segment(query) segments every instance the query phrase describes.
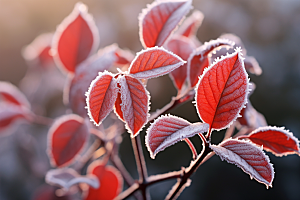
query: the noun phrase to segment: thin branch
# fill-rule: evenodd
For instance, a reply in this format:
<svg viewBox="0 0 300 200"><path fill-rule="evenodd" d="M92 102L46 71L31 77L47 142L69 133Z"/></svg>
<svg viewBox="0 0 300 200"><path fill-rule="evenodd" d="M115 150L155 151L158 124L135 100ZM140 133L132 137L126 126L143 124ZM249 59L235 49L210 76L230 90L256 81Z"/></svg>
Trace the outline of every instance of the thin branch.
<svg viewBox="0 0 300 200"><path fill-rule="evenodd" d="M140 187L141 186L137 183L134 183L133 185L123 192L118 195L114 200L119 200L128 198L130 196L136 192Z"/></svg>
<svg viewBox="0 0 300 200"><path fill-rule="evenodd" d="M145 162L142 148L140 139L140 135L138 134L136 137L132 138L131 139L136 161L138 171L141 184L142 183L144 183L147 179L147 171Z"/></svg>
<svg viewBox="0 0 300 200"><path fill-rule="evenodd" d="M196 159L198 155L196 149L193 144L190 140L191 139L185 138L184 141L186 142L190 149L192 153L193 159L194 161Z"/></svg>
<svg viewBox="0 0 300 200"><path fill-rule="evenodd" d="M148 176L148 181L147 186L149 186L153 184L167 180L178 178L181 178L182 176L182 171L173 171L175 172L164 173L166 174L153 175L149 177Z"/></svg>
<svg viewBox="0 0 300 200"><path fill-rule="evenodd" d="M172 98L171 102L170 102L162 108L151 114L151 115L148 121L151 122L162 114L163 114L172 109L181 105L189 100L190 100L194 97L195 93L194 90L190 90L189 92L188 90L186 94L175 97Z"/></svg>
<svg viewBox="0 0 300 200"><path fill-rule="evenodd" d="M77 163L76 167L75 165L74 168L75 170L80 171L83 167L90 159L93 155L96 150L100 147L101 143L102 142L98 139L96 139L93 143L85 153L85 154L82 155Z"/></svg>

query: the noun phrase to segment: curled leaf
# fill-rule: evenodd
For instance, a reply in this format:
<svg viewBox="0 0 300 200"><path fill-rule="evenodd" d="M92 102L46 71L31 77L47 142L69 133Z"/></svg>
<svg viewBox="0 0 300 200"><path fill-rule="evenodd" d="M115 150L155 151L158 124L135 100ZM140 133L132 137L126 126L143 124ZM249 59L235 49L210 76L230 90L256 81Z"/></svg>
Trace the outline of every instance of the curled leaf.
<svg viewBox="0 0 300 200"><path fill-rule="evenodd" d="M135 58L132 62L128 70L129 74L135 78L142 79L147 79L156 77L164 75L172 71L185 63L180 57L166 50L162 47L152 47L154 48L149 48L138 53Z"/></svg>
<svg viewBox="0 0 300 200"><path fill-rule="evenodd" d="M235 120L246 102L249 84L248 81L248 76L244 68L243 58L239 49L237 49L235 53L226 56L218 60L208 68L204 72L199 81L196 87L196 97L195 95L197 111L202 120L210 125L210 129L215 129L219 130L227 127Z"/></svg>
<svg viewBox="0 0 300 200"><path fill-rule="evenodd" d="M142 10L142 12L139 16L139 34L141 42L144 48L158 46L162 46L167 39L176 28L181 21L188 12L192 8L191 4L193 0L164 0L160 1L155 1L150 5L148 5L148 8Z"/></svg>
<svg viewBox="0 0 300 200"><path fill-rule="evenodd" d="M91 174L96 176L98 179L100 183L100 188L96 189L90 187L86 195L85 193L85 200L111 200L115 198L122 190L123 186L123 179L120 173L117 169L112 166L105 166L102 162L98 160L99 161L95 161L88 167L87 174Z"/></svg>
<svg viewBox="0 0 300 200"><path fill-rule="evenodd" d="M150 99L148 92L144 86L139 80L134 78L130 76L124 75L126 76L119 76L118 78L121 89L120 91L121 95L121 103L120 105L123 115L121 119L123 118L126 124L127 130L131 133L131 137L135 137L140 131L147 122L148 120L149 103Z"/></svg>
<svg viewBox="0 0 300 200"><path fill-rule="evenodd" d="M204 69L208 67L211 62L210 63L209 55L218 49L223 48L221 47L226 47L228 48L233 47L234 43L226 39L215 39L217 40L212 40L203 44L203 45L194 50L192 54L190 56L187 61L187 68L188 80L189 82L191 87L193 87L197 84L199 76L203 73Z"/></svg>
<svg viewBox="0 0 300 200"><path fill-rule="evenodd" d="M187 37L191 37L196 36L196 33L199 27L201 26L204 16L202 12L198 10L195 10L188 18L184 20L184 21L177 31L176 33L183 36Z"/></svg>
<svg viewBox="0 0 300 200"><path fill-rule="evenodd" d="M235 139L228 139L218 145L210 145L210 147L222 160L226 160L229 164L230 163L234 164L240 168L245 172L250 175L251 180L253 176L258 182L265 184L268 187L272 187L272 182L274 178L274 171L273 167L268 158L260 148L248 142Z"/></svg>
<svg viewBox="0 0 300 200"><path fill-rule="evenodd" d="M58 186L64 188L65 190L69 190L70 187L76 184L81 183L85 183L91 186L96 189L99 188L99 181L97 177L93 175L83 176L82 176L75 171L74 169L70 168L63 168L61 169L57 169L49 170L46 175L45 179L48 184Z"/></svg>
<svg viewBox="0 0 300 200"><path fill-rule="evenodd" d="M52 48L53 48L54 59L59 67L65 71L72 73L74 73L77 66L82 62L88 58L88 56L94 53L99 43L99 36L98 31L92 16L87 13L87 7L81 3L77 3L74 8L74 9L70 15L64 19L62 23L58 27L54 35Z"/></svg>
<svg viewBox="0 0 300 200"><path fill-rule="evenodd" d="M250 135L239 137L244 139L248 139L252 142L260 146L263 146L263 150L264 149L271 152L272 153L277 156L285 156L291 154L296 154L300 155L299 148L299 142L297 138L290 132L289 131L284 129L284 127L280 128L276 127L266 126L267 127L262 127L255 130L249 134Z"/></svg>
<svg viewBox="0 0 300 200"><path fill-rule="evenodd" d="M180 57L184 60L187 60L192 52L196 48L190 39L187 38L182 36L173 36L166 44L165 46L166 48ZM185 63L185 64L170 72L169 74L174 84L179 91L183 86L186 80L187 76L187 63Z"/></svg>
<svg viewBox="0 0 300 200"><path fill-rule="evenodd" d="M88 114L90 118L94 123L94 124L99 126L100 124L112 110L117 97L118 91L117 85L117 81L114 77L113 79L113 74L110 73L106 71L104 72L99 72L99 75L92 82L87 93L86 94L87 98L86 99L87 104Z"/></svg>
<svg viewBox="0 0 300 200"><path fill-rule="evenodd" d="M191 124L191 123L181 118L174 116L170 115L166 115L160 117L154 121L154 123L148 128L146 138L146 145L150 154L151 158L155 159L155 155L159 152L162 151L166 148L186 138L194 136L195 134L202 133L208 131L209 125L205 123L195 123Z"/></svg>
<svg viewBox="0 0 300 200"><path fill-rule="evenodd" d="M72 114L63 116L56 120L49 130L48 135L48 150L47 148L48 155L53 166L62 167L67 166L73 162L77 156L82 150L87 141L89 135L89 131L84 119L76 115Z"/></svg>

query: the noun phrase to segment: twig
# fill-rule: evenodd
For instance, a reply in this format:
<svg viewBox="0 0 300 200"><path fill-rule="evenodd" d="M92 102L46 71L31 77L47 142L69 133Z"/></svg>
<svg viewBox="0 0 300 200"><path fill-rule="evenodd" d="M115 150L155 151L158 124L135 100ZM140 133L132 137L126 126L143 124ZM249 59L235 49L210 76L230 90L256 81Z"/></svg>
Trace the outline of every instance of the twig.
<svg viewBox="0 0 300 200"><path fill-rule="evenodd" d="M54 120L50 118L34 114L35 113L31 113L30 117L31 117L32 122L38 124L47 126L51 126L53 124Z"/></svg>

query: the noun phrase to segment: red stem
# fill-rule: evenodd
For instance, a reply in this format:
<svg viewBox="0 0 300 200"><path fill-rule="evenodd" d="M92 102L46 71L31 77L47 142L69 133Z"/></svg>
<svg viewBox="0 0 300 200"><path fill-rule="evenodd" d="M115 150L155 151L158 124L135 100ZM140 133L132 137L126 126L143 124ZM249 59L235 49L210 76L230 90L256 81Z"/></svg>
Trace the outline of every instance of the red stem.
<svg viewBox="0 0 300 200"><path fill-rule="evenodd" d="M196 159L198 155L196 150L193 144L190 140L189 138L185 138L184 140L188 145L190 149L192 152L193 156L193 160L195 160Z"/></svg>

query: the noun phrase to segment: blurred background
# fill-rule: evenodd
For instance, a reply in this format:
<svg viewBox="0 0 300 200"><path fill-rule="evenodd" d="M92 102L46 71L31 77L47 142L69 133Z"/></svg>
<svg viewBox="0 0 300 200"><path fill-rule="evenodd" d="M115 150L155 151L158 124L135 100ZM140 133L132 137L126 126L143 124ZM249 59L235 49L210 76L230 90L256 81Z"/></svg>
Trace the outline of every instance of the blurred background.
<svg viewBox="0 0 300 200"><path fill-rule="evenodd" d="M269 125L276 126L284 126L300 139L300 0L193 0L193 6L204 13L204 20L197 33L198 39L203 42L218 38L222 33L233 33L241 38L247 50L247 54L256 58L264 72L260 76L250 75L250 80L256 84L256 90L250 98L253 106L265 116ZM179 199L201 200L224 199L279 199L296 200L300 199L300 158L296 154L279 158L267 152L275 169L275 177L272 188L268 189L262 184L250 179L248 175L235 166L222 161L215 156L199 168L192 178L192 184L182 194ZM28 70L28 66L22 56L21 52L24 47L29 44L40 34L55 31L57 25L73 10L76 0L0 0L0 81L7 81L22 88L22 80ZM0 139L0 200L24 200L31 199L39 186L43 185L45 172L49 169L49 162L46 153L46 136L48 128L44 126L33 126L23 123L14 133ZM126 48L138 53L142 48L138 33L138 16L142 9L152 2L151 0L82 0L88 7L90 12L94 17L100 33L100 49L113 43L118 43L121 48ZM186 144L181 142L159 154L154 161L150 157L148 151L144 148L149 175L178 170L183 166L187 167L190 163L191 154ZM168 76L150 80L147 87L151 95L151 111L162 107L176 95L176 91ZM62 102L62 92L65 77L59 72L55 72L52 81L42 84L49 84L59 80L52 96L47 99L44 105L45 109L36 108L40 114L54 118L64 113L66 109ZM120 156L129 172L137 179L137 174L130 141L129 134L124 133L120 151ZM190 101L178 109L174 109L171 113L193 122L199 121L194 105ZM155 185L150 188L152 199L163 199L176 181L172 180ZM213 142L217 143L221 140L224 132L213 132ZM200 142L199 138L193 138L197 149L200 150ZM143 140L145 133L141 132Z"/></svg>

